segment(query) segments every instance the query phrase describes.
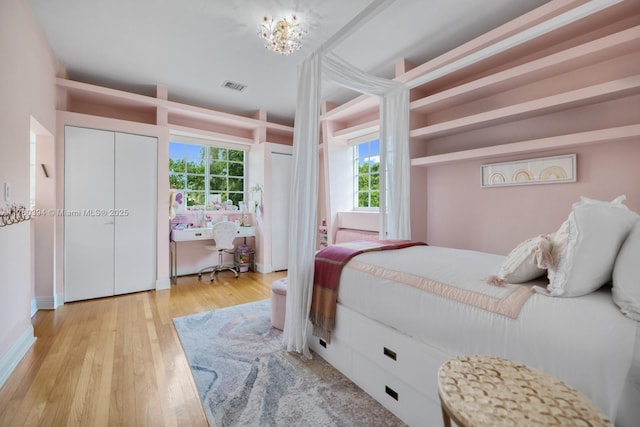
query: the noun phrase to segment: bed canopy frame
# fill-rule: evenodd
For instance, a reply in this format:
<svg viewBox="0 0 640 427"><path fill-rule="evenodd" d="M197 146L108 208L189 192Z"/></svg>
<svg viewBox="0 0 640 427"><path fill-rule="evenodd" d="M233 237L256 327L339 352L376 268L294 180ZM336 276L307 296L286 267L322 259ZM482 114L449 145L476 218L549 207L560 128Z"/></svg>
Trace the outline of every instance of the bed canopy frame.
<svg viewBox="0 0 640 427"><path fill-rule="evenodd" d="M308 237L316 235L317 221L318 168L319 157L320 87L323 80L331 81L349 89L380 98L380 218L379 231L381 239L410 239L410 191L409 120L409 90L490 57L618 3L623 0L593 0L534 26L444 65L405 83L369 75L333 53L333 48L396 0L374 0L373 2L300 64L297 91L297 105L294 129L291 192L288 273L288 284L283 344L287 351L299 352L310 359L311 355L307 344L309 308L312 294L316 245L315 239Z"/></svg>

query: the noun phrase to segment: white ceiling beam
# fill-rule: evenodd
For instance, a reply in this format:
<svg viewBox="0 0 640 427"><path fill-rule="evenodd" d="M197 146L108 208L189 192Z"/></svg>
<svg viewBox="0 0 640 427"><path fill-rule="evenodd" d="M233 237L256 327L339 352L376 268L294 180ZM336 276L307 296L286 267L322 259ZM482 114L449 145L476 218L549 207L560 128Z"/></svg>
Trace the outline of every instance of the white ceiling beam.
<svg viewBox="0 0 640 427"><path fill-rule="evenodd" d="M396 0L375 0L371 3L332 36L319 48L321 52L328 53L343 41L392 3Z"/></svg>

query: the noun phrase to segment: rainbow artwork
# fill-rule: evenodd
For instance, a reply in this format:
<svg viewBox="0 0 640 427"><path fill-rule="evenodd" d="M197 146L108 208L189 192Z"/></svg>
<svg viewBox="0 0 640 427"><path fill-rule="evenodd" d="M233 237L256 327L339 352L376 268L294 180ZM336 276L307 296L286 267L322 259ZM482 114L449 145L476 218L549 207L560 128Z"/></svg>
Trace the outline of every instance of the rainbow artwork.
<svg viewBox="0 0 640 427"><path fill-rule="evenodd" d="M566 155L489 164L481 166L482 177L481 186L486 187L517 185L536 184L576 182L576 154Z"/></svg>

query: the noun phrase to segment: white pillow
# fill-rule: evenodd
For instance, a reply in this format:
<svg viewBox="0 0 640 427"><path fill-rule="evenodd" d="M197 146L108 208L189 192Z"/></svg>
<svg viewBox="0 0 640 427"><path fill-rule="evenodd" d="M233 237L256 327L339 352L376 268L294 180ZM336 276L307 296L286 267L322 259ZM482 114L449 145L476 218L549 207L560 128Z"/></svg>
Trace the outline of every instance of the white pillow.
<svg viewBox="0 0 640 427"><path fill-rule="evenodd" d="M573 204L572 211L567 219L553 236L553 252L556 265L548 269L549 283L547 290L551 296L571 297L584 295L596 290L610 280L617 253L638 216L624 205L625 196L620 196L611 202L600 201L581 197L580 201Z"/></svg>
<svg viewBox="0 0 640 427"><path fill-rule="evenodd" d="M623 314L635 320L640 321L640 221L636 221L635 225L626 239L621 248L615 262L613 274L613 285L612 294L614 302L619 306Z"/></svg>
<svg viewBox="0 0 640 427"><path fill-rule="evenodd" d="M550 263L552 242L549 236L541 235L522 242L511 251L503 263L497 275L499 279L503 280L508 283L516 284L530 281L544 274Z"/></svg>

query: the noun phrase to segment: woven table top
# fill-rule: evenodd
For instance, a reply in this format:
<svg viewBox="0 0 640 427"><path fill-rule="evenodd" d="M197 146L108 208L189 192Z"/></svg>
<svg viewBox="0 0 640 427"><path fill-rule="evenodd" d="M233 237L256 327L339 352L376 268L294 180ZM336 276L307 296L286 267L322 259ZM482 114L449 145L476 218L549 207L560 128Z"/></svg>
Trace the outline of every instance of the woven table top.
<svg viewBox="0 0 640 427"><path fill-rule="evenodd" d="M466 427L525 426L592 426L613 426L602 411L584 395L552 376L526 366L500 358L476 355L449 360L442 365L438 372L438 383L441 402L448 410L454 420Z"/></svg>

